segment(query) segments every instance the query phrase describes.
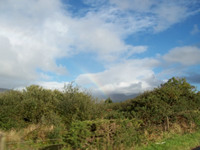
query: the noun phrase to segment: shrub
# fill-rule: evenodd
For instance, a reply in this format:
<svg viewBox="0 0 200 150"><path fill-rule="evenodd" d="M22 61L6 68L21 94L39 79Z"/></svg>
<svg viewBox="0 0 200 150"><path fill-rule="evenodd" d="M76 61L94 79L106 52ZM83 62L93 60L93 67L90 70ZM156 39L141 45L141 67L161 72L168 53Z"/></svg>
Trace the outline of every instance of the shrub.
<svg viewBox="0 0 200 150"><path fill-rule="evenodd" d="M197 97L198 97L195 91L195 88L188 83L186 81L184 78L172 78L167 82L159 87L154 89L153 91L146 92L122 105L121 112L126 112L126 117L130 118L134 118L135 117L143 120L145 124L166 124L166 117L167 117L172 121L176 121L177 117L181 115L186 118L190 121L189 122L194 120L190 114L186 116L187 112L193 113L192 112L193 110L198 108L199 106L199 101Z"/></svg>
<svg viewBox="0 0 200 150"><path fill-rule="evenodd" d="M94 149L94 148L103 149L110 147L110 148L114 149L122 145L127 148L133 146L134 144L138 144L144 139L143 134L144 136L143 132L140 127L142 122L140 120L132 119L131 120L127 119L106 120L102 119L103 120L85 121L76 121L72 123L70 129L68 133L65 137L67 143L74 149L85 149L89 148Z"/></svg>
<svg viewBox="0 0 200 150"><path fill-rule="evenodd" d="M80 121L87 120L93 118L93 114L95 113L95 102L91 95L90 95L87 93L81 92L78 87L72 87L74 86L70 84L65 90L63 94L63 98L58 105L58 110L60 115L65 123L69 124L73 121L76 120L82 120Z"/></svg>

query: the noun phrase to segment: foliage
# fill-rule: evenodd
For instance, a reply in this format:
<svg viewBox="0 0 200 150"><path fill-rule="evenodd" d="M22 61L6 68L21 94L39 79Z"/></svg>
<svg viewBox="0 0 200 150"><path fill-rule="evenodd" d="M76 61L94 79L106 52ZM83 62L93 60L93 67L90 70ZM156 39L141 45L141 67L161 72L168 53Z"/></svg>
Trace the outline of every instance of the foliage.
<svg viewBox="0 0 200 150"><path fill-rule="evenodd" d="M23 91L23 99L21 103L21 116L28 121L35 124L42 123L52 123L58 118L54 116L56 116L56 106L58 102L58 100L55 96L54 93L49 90L44 89L38 86L32 85L32 86L25 88L27 89Z"/></svg>
<svg viewBox="0 0 200 150"><path fill-rule="evenodd" d="M105 102L107 104L113 103L113 102L110 97L106 99Z"/></svg>
<svg viewBox="0 0 200 150"><path fill-rule="evenodd" d="M59 124L62 122L69 124L74 120L83 120L92 119L100 115L99 110L100 109L96 109L97 106L94 98L90 95L84 92L80 92L78 88L71 84L62 92L55 90L53 91L45 89L36 85L32 85L28 87L22 91L14 91L14 90L0 94L0 128L7 130L8 129L20 127L24 127L30 124L45 124L49 125L52 124L54 125Z"/></svg>
<svg viewBox="0 0 200 150"><path fill-rule="evenodd" d="M74 149L85 149L89 148L93 149L98 146L98 149L105 149L109 147L113 149L117 148L118 147L123 143L127 148L139 143L143 137L142 129L141 131L140 129L142 121L134 119L128 120L130 119L126 119L120 120L122 119L113 120L101 119L103 120L83 121L77 121L72 123L69 131L65 137L66 138L66 142L70 144L70 146Z"/></svg>
<svg viewBox="0 0 200 150"><path fill-rule="evenodd" d="M170 135L170 137L165 138L156 142L151 142L147 145L139 146L134 150L191 150L200 145L200 140L199 142L200 136L200 131L198 130L197 132L193 133L189 133L181 135L177 134L174 134ZM200 148L196 149L198 150Z"/></svg>
<svg viewBox="0 0 200 150"><path fill-rule="evenodd" d="M32 85L21 91L12 90L0 94L0 129L10 131L13 129L21 131L31 125L35 125L39 127L28 133L25 138L29 140L46 139L58 139L56 142L62 141L66 147L73 149L126 149L138 144L143 143L149 140L143 136L148 133L148 135L157 135L163 132L172 130L174 124L178 124L184 132L192 131L200 127L200 92L196 91L195 87L191 85L183 78L171 78L170 80L151 91L147 91L135 98L123 102L115 103L109 98L105 101L100 101L91 96L90 94L82 90L77 86L72 83L67 86L65 86L63 91L53 90L48 90L36 85ZM179 131L174 130L175 133Z"/></svg>
<svg viewBox="0 0 200 150"><path fill-rule="evenodd" d="M98 109L94 109L96 108L95 104L95 100L90 94L83 92L80 91L78 87L73 87L72 83L71 85L70 83L65 89L63 93L62 99L60 99L58 106L57 104L57 109L60 116L62 116L63 121L69 126L72 121L77 120L83 121L86 120L93 119L96 114Z"/></svg>
<svg viewBox="0 0 200 150"><path fill-rule="evenodd" d="M22 93L17 91L8 91L4 93L1 93L0 96L0 128L5 130L13 128L18 128L21 125L19 125L20 123L23 127L24 126L20 118L21 116L19 115L20 111L20 105L22 98Z"/></svg>
<svg viewBox="0 0 200 150"><path fill-rule="evenodd" d="M131 118L137 118L141 119L147 124L166 124L166 120L168 116L170 120L171 121L177 121L178 118L187 118L189 122L190 121L193 121L192 113L193 114L197 113L193 110L195 110L199 109L199 100L195 91L194 87L187 83L185 79L175 78L173 78L169 80L169 81L157 88L152 91L146 92L143 94L133 99L126 102L122 105L121 112L125 112L126 117Z"/></svg>

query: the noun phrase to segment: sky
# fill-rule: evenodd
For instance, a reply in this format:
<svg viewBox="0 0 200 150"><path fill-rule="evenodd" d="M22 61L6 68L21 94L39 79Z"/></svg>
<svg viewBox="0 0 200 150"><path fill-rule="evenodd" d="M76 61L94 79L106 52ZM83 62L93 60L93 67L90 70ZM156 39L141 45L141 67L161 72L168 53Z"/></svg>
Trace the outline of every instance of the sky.
<svg viewBox="0 0 200 150"><path fill-rule="evenodd" d="M5 88L14 89L28 86L32 84L36 84L51 89L62 89L64 85L72 82L89 91L95 96L103 98L109 97L117 99L124 99L154 88L165 82L172 77L185 77L188 82L200 89L200 0L92 0L0 0L0 88Z"/></svg>

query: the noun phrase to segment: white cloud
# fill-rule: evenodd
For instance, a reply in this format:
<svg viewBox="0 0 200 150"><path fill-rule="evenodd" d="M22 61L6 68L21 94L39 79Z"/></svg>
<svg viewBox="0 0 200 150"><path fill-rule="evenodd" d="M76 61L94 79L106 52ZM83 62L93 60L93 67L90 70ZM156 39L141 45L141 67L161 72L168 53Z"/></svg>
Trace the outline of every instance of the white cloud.
<svg viewBox="0 0 200 150"><path fill-rule="evenodd" d="M172 25L176 23L180 22L189 16L191 12L186 9L188 8L184 5L177 5L177 3L175 2L167 2L162 4L158 7L158 8L154 10L156 15L157 20L156 21L157 23L154 28L156 32L162 31L166 29Z"/></svg>
<svg viewBox="0 0 200 150"><path fill-rule="evenodd" d="M127 34L124 34L124 27L119 26L118 24L112 21L113 22L107 22L107 19L111 18L112 14L108 13L109 14L105 14L105 12L97 12L99 13L94 12L90 12L85 16L81 18L77 18L73 19L69 23L69 34L71 38L71 42L70 44L75 48L77 53L82 52L91 53L95 53L97 54L99 59L105 61L111 62L114 61L123 55L125 56L143 52L148 48L145 46L137 46L129 45L124 42L124 38L127 37Z"/></svg>
<svg viewBox="0 0 200 150"><path fill-rule="evenodd" d="M173 63L179 63L183 65L189 66L190 65L195 65L200 64L200 48L192 46L185 46L183 47L178 47L174 48L167 53L167 54L163 56L163 58L166 62Z"/></svg>
<svg viewBox="0 0 200 150"><path fill-rule="evenodd" d="M197 24L196 23L193 27L192 31L190 32L192 35L197 34L200 32L200 29L199 29Z"/></svg>
<svg viewBox="0 0 200 150"><path fill-rule="evenodd" d="M0 76L5 76L14 78L19 80L34 81L44 77L45 76L49 76L44 72L52 72L60 75L67 74L67 70L63 65L56 64L56 60L59 58L71 56L80 52L92 53L96 53L99 59L109 61L115 61L122 53L128 53L125 55L131 55L135 53L140 53L146 50L146 47L141 46L139 47L125 44L121 35L122 31L116 32L118 28L112 23L108 23L98 14L91 12L81 18L72 18L67 11L62 8L62 3L57 0L49 0L37 1L31 0L27 2L26 0L19 1L11 0L4 0L0 2L0 41L1 45L0 52L0 65L2 66L0 69ZM37 70L43 71L43 74L38 73Z"/></svg>
<svg viewBox="0 0 200 150"><path fill-rule="evenodd" d="M56 89L62 91L64 90L64 86L70 83L66 82L62 82L48 81L44 82L46 81L40 81L35 83L36 84L43 87L43 88L48 89L55 90Z"/></svg>
<svg viewBox="0 0 200 150"><path fill-rule="evenodd" d="M62 14L59 14L60 6L60 2L55 0L45 1L30 1L28 2L24 0L18 1L9 0L7 1L1 1L0 8L0 41L1 45L0 52L0 65L2 66L0 70L0 75L2 76L11 77L16 79L33 81L38 79L38 75L36 71L38 69L45 71L49 71L54 72L58 74L66 74L66 69L61 66L56 64L55 59L60 57L65 53L56 46L61 43L55 39L63 35L58 35L59 33L55 27L54 23L48 22L49 17L54 16L62 16ZM49 25L50 23L56 33L47 28L48 23ZM51 37L53 37L54 41L50 41Z"/></svg>
<svg viewBox="0 0 200 150"><path fill-rule="evenodd" d="M96 7L102 5L108 1L106 0L94 0L96 1L92 0L83 0L83 4L84 3L88 5L92 5L90 6Z"/></svg>
<svg viewBox="0 0 200 150"><path fill-rule="evenodd" d="M124 13L125 12L130 15L131 18L138 18L137 23L141 22L140 26L141 26L143 21L149 24L147 24L146 25L148 26L143 26L142 29L145 30L152 30L155 32L160 32L165 30L170 27L176 23L180 22L187 18L188 16L193 15L199 12L200 12L199 8L192 9L196 4L197 6L199 2L195 0L196 1L191 1L185 0L179 1L167 0L169 1L163 0L159 1L153 0L122 0L124 1L116 0L110 0L110 3L115 5L120 11ZM128 21L128 23L132 24L131 20ZM137 26L133 26L136 27L137 29ZM134 11L134 13L131 12Z"/></svg>
<svg viewBox="0 0 200 150"><path fill-rule="evenodd" d="M137 53L141 53L147 50L147 46L143 45L129 45L124 40L131 34L148 30L163 31L175 23L179 22L193 13L183 2L183 5L175 5L179 3L170 1L170 5L166 3L147 0L140 1L136 0L132 1L128 0L124 0L121 6L122 1L117 0L103 1L97 1L94 3L90 0L86 0L87 4L93 4L91 8L82 15L78 16L71 14L66 5L63 7L64 4L59 0L22 0L18 1L14 0L1 0L0 5L0 85L7 87L13 87L23 85L43 79L51 79L47 72L59 75L65 75L68 73L65 67L56 63L57 58L70 57L81 52L86 53L94 53L106 68L108 62L114 64L113 68L108 68L104 72L100 73L84 75L80 75L78 79L81 83L84 76L93 76L98 82L104 90L115 89L120 85L119 91L136 84L143 89L149 86L146 82L142 82L137 78L144 73L149 75L150 79L154 74L150 67L146 69L142 64L142 60L125 61L124 64L115 64L124 60ZM116 84L112 84L112 78L108 78L106 84L102 78L114 74L113 76L116 80ZM138 80L132 80L129 74L136 74L133 78ZM120 73L119 70L124 68L126 73ZM141 74L138 68L133 65L141 66ZM125 81L121 80L125 77ZM127 81L131 81L129 85ZM134 73L136 69L138 72Z"/></svg>
<svg viewBox="0 0 200 150"><path fill-rule="evenodd" d="M40 86L45 89L53 90L57 90L61 91L61 92L65 90L65 86L66 86L70 83L68 82L64 82L48 81L36 81L38 82L25 83L27 84L23 86L19 86L19 85L16 87L12 89L18 90L22 90L31 85L36 85Z"/></svg>
<svg viewBox="0 0 200 150"><path fill-rule="evenodd" d="M97 86L97 91L102 91L107 94L122 93L128 95L142 92L156 86L160 83L155 77L155 73L151 70L160 63L157 60L153 59L144 59L138 60L140 59L136 60L127 60L118 64L110 66L111 67L102 72L90 74L83 74L79 76L76 80L77 83L81 85L94 84L98 85Z"/></svg>
<svg viewBox="0 0 200 150"><path fill-rule="evenodd" d="M118 0L110 0L111 3L117 5L120 9L125 10L132 10L142 12L146 12L150 11L151 7L159 2L155 1L156 0L122 0L124 1Z"/></svg>

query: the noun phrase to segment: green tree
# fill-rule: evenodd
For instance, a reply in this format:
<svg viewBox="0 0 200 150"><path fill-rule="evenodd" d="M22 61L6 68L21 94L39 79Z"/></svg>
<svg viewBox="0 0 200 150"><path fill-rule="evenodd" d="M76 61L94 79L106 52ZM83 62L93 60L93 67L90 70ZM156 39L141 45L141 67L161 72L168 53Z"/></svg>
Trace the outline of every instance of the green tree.
<svg viewBox="0 0 200 150"><path fill-rule="evenodd" d="M72 83L65 87L62 100L60 102L58 105L58 108L60 116L62 116L63 121L68 124L71 124L72 121L77 120L85 120L92 119L94 115L95 111L95 102L93 98L90 94L81 91L78 86L74 86L73 83Z"/></svg>
<svg viewBox="0 0 200 150"><path fill-rule="evenodd" d="M192 119L192 115L191 115L194 109L198 109L197 100L196 96L195 87L191 85L187 82L185 78L177 78L173 77L159 87L154 89L154 90L147 92L146 92L126 103L121 110L124 112L126 112L125 115L130 118L134 118L134 117L142 119L145 123L156 124L165 123L167 117L172 120L176 121L177 118L182 118L186 117L186 119L190 120Z"/></svg>
<svg viewBox="0 0 200 150"><path fill-rule="evenodd" d="M21 103L21 114L22 118L26 120L31 123L53 123L55 120L57 112L56 107L58 105L59 101L56 97L55 92L50 91L52 90L43 89L42 87L36 85L32 85L28 87L23 91L23 100Z"/></svg>
<svg viewBox="0 0 200 150"><path fill-rule="evenodd" d="M106 99L105 102L106 104L113 103L113 102L110 97Z"/></svg>

